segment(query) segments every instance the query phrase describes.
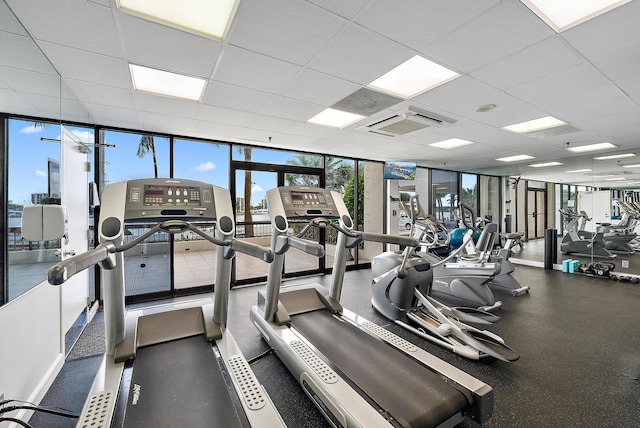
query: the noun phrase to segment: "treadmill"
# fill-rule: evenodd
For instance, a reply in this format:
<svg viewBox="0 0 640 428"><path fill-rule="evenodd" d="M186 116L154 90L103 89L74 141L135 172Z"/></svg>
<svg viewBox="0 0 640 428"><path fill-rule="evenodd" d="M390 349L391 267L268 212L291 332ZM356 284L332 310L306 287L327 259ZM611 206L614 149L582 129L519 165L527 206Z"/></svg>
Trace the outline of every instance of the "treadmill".
<svg viewBox="0 0 640 428"><path fill-rule="evenodd" d="M237 250L268 262L273 260L272 251L234 238L235 225L229 190L199 181L179 179L138 179L107 185L104 190L97 232L100 244L94 249L59 263L48 272L48 280L53 285L59 285L77 272L96 264L101 264L104 305L106 350L78 422L77 426L97 428L111 426L138 427L281 427L285 425L263 387L258 381L226 326L232 261ZM214 298L202 298L126 311L124 301L124 251L141 243L156 232L172 234L187 231L194 233L217 246ZM137 238L125 240L127 224L156 224ZM216 228L214 237L200 229L196 223Z"/></svg>
<svg viewBox="0 0 640 428"><path fill-rule="evenodd" d="M264 338L298 381L332 427L418 427L455 426L467 416L479 423L485 423L492 415L494 401L492 388L486 384L377 325L342 307L340 299L347 258L347 251L364 241L381 242L417 246L418 242L412 238L355 231L352 220L341 196L336 192L314 187L293 186L270 189L266 195L273 233L271 242L274 260L270 267L266 290L259 293L257 304L250 309L251 320ZM291 246L320 258L324 253L323 246L300 238L311 227L338 229L338 233L330 291L316 283L281 290L284 255ZM307 224L297 236L288 233L293 222L303 221Z"/></svg>

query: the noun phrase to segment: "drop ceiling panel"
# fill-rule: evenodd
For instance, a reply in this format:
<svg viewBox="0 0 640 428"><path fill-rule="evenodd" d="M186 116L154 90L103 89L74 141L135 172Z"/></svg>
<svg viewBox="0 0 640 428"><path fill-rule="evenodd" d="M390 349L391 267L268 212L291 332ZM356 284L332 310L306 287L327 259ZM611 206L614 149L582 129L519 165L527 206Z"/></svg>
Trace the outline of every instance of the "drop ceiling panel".
<svg viewBox="0 0 640 428"><path fill-rule="evenodd" d="M96 121L97 123L112 126L120 126L124 128L130 128L134 129L140 126L140 123L137 111L116 107L99 104L85 103L85 106L91 115Z"/></svg>
<svg viewBox="0 0 640 428"><path fill-rule="evenodd" d="M244 87L269 93L277 93L300 69L300 67L280 60L243 49L231 46L227 46L223 54L220 62L214 74L213 79L217 81Z"/></svg>
<svg viewBox="0 0 640 428"><path fill-rule="evenodd" d="M13 68L5 67L0 67L0 80L7 86L18 92L31 93L54 97L60 96L60 78L56 75L46 74Z"/></svg>
<svg viewBox="0 0 640 428"><path fill-rule="evenodd" d="M267 93L228 84L211 81L208 85L202 98L202 103L215 106L256 113L266 105L273 95Z"/></svg>
<svg viewBox="0 0 640 428"><path fill-rule="evenodd" d="M474 77L497 88L506 89L552 75L561 71L575 67L585 62L584 58L580 55L559 35L555 35L540 41L528 47L493 62L470 73Z"/></svg>
<svg viewBox="0 0 640 428"><path fill-rule="evenodd" d="M0 55L0 65L22 70L34 71L53 75L57 75L56 71L33 41L28 37L6 32L0 32L0 46L2 46L2 55Z"/></svg>
<svg viewBox="0 0 640 428"><path fill-rule="evenodd" d="M135 108L131 89L124 89L100 84L69 79L67 83L78 97L88 103L101 104L132 110Z"/></svg>
<svg viewBox="0 0 640 428"><path fill-rule="evenodd" d="M241 126L245 125L255 114L243 111L201 104L195 118L200 121L205 121L219 123L224 123Z"/></svg>
<svg viewBox="0 0 640 428"><path fill-rule="evenodd" d="M192 118L196 116L200 104L194 102L180 99L167 97L141 92L134 92L134 102L137 108L141 112L154 113L163 114L169 116L188 118Z"/></svg>
<svg viewBox="0 0 640 428"><path fill-rule="evenodd" d="M249 127L261 130L279 132L286 132L297 124L295 121L258 114L253 117L247 124Z"/></svg>
<svg viewBox="0 0 640 428"><path fill-rule="evenodd" d="M356 83L364 85L369 84L380 76L413 56L414 52L408 48L400 44L355 24L350 23L321 50L315 56L308 64L309 68Z"/></svg>
<svg viewBox="0 0 640 428"><path fill-rule="evenodd" d="M322 73L312 70L304 68L289 81L277 94L290 98L310 102L321 105L329 106L360 88L360 85Z"/></svg>
<svg viewBox="0 0 640 428"><path fill-rule="evenodd" d="M450 2L445 2L434 0L417 0L405 1L401 3L384 0L375 0L356 17L355 22L378 33L383 34L411 48L418 50L471 19L499 2L498 0L469 0ZM439 13L434 13L435 9ZM393 15L393 19L388 18Z"/></svg>
<svg viewBox="0 0 640 428"><path fill-rule="evenodd" d="M422 49L425 54L433 58L437 58L442 64L451 67L457 71L470 72L527 47L555 34L553 30L544 23L520 2L501 2L496 6L481 14Z"/></svg>
<svg viewBox="0 0 640 428"><path fill-rule="evenodd" d="M162 133L176 132L180 135L189 135L189 133L193 128L196 119L179 117L154 113L139 111L140 122L142 127L149 130L153 130Z"/></svg>
<svg viewBox="0 0 640 428"><path fill-rule="evenodd" d="M349 20L355 17L371 0L352 0L348 1L340 0L308 0L309 2L318 6L339 16L341 16Z"/></svg>
<svg viewBox="0 0 640 428"><path fill-rule="evenodd" d="M323 109L323 106L303 101L295 100L279 96L275 96L260 110L260 114L268 116L276 117L304 122L316 114Z"/></svg>
<svg viewBox="0 0 640 428"><path fill-rule="evenodd" d="M7 0L11 7L20 17L21 22L28 27L30 32L38 42L43 41L76 48L82 50L99 52L105 55L121 57L122 52L111 8L87 1L39 1L36 5L20 0Z"/></svg>
<svg viewBox="0 0 640 428"><path fill-rule="evenodd" d="M49 43L41 42L40 45L47 56L52 62L56 68L65 78L91 82L98 82L102 84L126 89L132 87L127 62L121 59Z"/></svg>
<svg viewBox="0 0 640 428"><path fill-rule="evenodd" d="M316 6L307 2L289 1L266 2L262 0L244 0L240 2L238 15L243 19L236 19L233 29L227 43L299 65L304 65L308 63L318 50L328 43L344 26L347 21Z"/></svg>
<svg viewBox="0 0 640 428"><path fill-rule="evenodd" d="M610 79L615 80L638 74L640 71L640 44L634 46L613 52L607 53L596 58L592 59L592 63Z"/></svg>
<svg viewBox="0 0 640 428"><path fill-rule="evenodd" d="M122 40L128 62L149 67L207 79L211 76L219 54L222 48L222 44L216 41L172 28L127 14L118 12Z"/></svg>
<svg viewBox="0 0 640 428"><path fill-rule="evenodd" d="M597 58L610 52L621 50L640 44L640 34L637 25L640 14L640 2L631 1L621 6L584 23L570 29L562 33L563 37L583 55L589 59Z"/></svg>

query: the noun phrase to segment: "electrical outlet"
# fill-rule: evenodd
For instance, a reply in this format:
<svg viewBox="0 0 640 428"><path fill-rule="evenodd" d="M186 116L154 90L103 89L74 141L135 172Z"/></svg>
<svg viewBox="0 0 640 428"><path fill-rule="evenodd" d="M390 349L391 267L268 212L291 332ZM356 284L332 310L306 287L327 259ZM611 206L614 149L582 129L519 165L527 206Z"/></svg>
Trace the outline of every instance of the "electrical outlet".
<svg viewBox="0 0 640 428"><path fill-rule="evenodd" d="M622 260L621 263L621 267L624 268L629 268L629 261L627 260Z"/></svg>

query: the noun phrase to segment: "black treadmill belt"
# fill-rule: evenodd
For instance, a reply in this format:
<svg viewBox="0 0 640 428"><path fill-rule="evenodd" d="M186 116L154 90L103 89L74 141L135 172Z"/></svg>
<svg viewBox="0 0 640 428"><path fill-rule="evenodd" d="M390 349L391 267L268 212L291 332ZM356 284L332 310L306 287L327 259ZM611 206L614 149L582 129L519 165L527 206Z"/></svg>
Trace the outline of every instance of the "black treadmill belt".
<svg viewBox="0 0 640 428"><path fill-rule="evenodd" d="M290 317L292 325L339 369L393 417L408 424L412 427L427 427L436 426L467 407L468 403L463 393L443 381L441 376L423 367L419 363L373 337L362 332L351 323L338 321L328 310L319 310Z"/></svg>
<svg viewBox="0 0 640 428"><path fill-rule="evenodd" d="M134 364L128 399L124 427L202 427L206 426L237 427L242 426L211 345L204 336L200 335L138 349Z"/></svg>

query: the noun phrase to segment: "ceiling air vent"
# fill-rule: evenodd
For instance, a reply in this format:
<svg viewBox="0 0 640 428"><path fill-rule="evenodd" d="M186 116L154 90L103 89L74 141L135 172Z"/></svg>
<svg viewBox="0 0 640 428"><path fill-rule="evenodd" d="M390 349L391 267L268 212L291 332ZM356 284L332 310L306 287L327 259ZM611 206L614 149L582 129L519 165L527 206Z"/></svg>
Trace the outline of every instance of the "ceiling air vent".
<svg viewBox="0 0 640 428"><path fill-rule="evenodd" d="M449 118L413 107L410 107L405 110L394 113L377 119L373 122L357 128L359 129L378 134L389 136L399 136L413 133L428 127L436 127L449 126L456 123L456 120Z"/></svg>

